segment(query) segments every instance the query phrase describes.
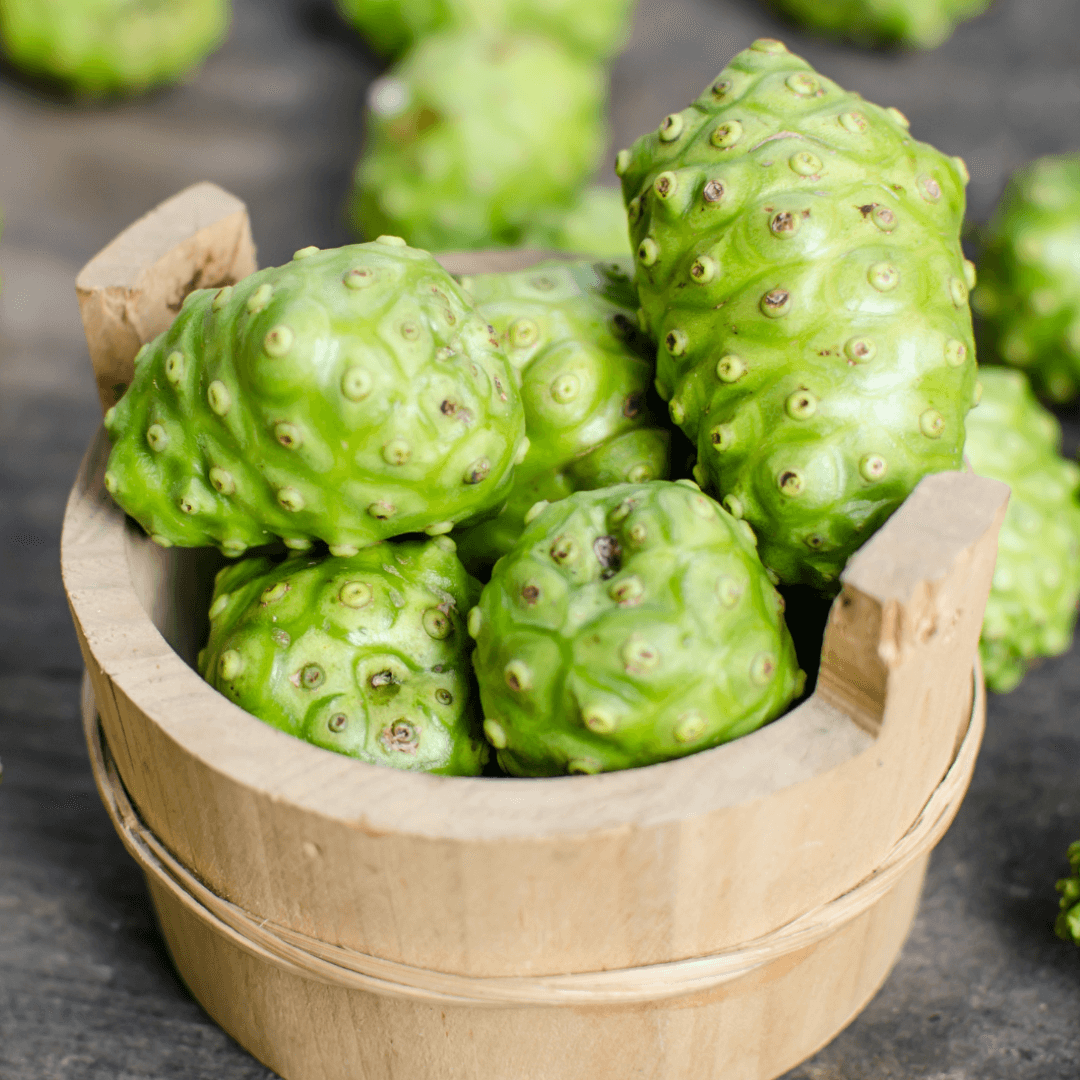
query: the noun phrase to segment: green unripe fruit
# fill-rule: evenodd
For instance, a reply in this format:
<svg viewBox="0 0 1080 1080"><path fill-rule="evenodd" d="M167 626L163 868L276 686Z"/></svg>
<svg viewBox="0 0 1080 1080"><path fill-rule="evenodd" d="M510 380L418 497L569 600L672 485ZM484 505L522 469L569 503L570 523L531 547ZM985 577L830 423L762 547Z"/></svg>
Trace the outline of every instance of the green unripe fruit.
<svg viewBox="0 0 1080 1080"><path fill-rule="evenodd" d="M350 213L355 229L370 237L384 231L402 235L414 245L434 251L516 244L539 212L567 205L595 170L606 139L604 120L605 74L601 67L574 57L542 39L518 37L497 40L478 33L461 32L426 37L387 75L373 83L369 92L368 142L355 174Z"/></svg>
<svg viewBox="0 0 1080 1080"><path fill-rule="evenodd" d="M216 545L230 557L279 537L297 551L320 539L342 553L400 534L429 530L434 534L493 512L510 493L515 459L524 453L524 419L514 371L470 299L427 253L405 247L394 237L379 242L311 253L282 267L264 270L227 289L191 294L170 329L153 342L136 365L133 384L111 413L107 428L114 446L108 463L111 495L156 539L183 546Z"/></svg>
<svg viewBox="0 0 1080 1080"><path fill-rule="evenodd" d="M1069 846L1068 857L1071 870L1070 876L1057 882L1056 889L1060 895L1059 906L1060 910L1055 925L1056 934L1063 939L1080 945L1080 840Z"/></svg>
<svg viewBox="0 0 1080 1080"><path fill-rule="evenodd" d="M845 38L864 45L897 44L929 49L942 44L952 33L956 24L979 15L989 6L990 0L769 0L770 6L802 27L832 37Z"/></svg>
<svg viewBox="0 0 1080 1080"><path fill-rule="evenodd" d="M0 0L0 43L11 62L28 73L58 80L80 95L98 96L109 93L133 93L180 80L223 42L230 22L230 0L61 0Z"/></svg>
<svg viewBox="0 0 1080 1080"><path fill-rule="evenodd" d="M785 582L831 591L847 561L927 474L960 467L965 416L974 398L975 366L964 257L959 242L966 174L955 160L910 138L903 116L846 92L774 41L764 39L734 58L698 100L618 156L637 264L635 277L645 323L658 342L657 389L669 402L671 417L697 446L697 477L725 503L731 498L759 537L761 560Z"/></svg>
<svg viewBox="0 0 1080 1080"><path fill-rule="evenodd" d="M972 300L981 321L981 339L989 354L1026 372L1039 395L1057 403L1073 400L1080 391L1080 226L1080 153L1044 157L1020 169L1012 178L988 228Z"/></svg>
<svg viewBox="0 0 1080 1080"><path fill-rule="evenodd" d="M1080 589L1080 467L1060 457L1061 437L1059 424L1051 413L1039 406L1022 373L987 367L979 372L983 391L979 407L968 416L965 454L975 472L1004 481L1013 489L999 538L996 569L984 620L980 648L987 685L996 692L1014 689L1036 658L1062 654L1071 646Z"/></svg>
<svg viewBox="0 0 1080 1080"><path fill-rule="evenodd" d="M781 613L783 606L756 554L751 533L690 482L657 482L578 492L543 509L525 529L513 550L499 561L468 624L478 643L473 658L486 720L484 730L503 768L516 775L587 773L635 767L682 756L746 734L780 714L802 689L804 679Z"/></svg>
<svg viewBox="0 0 1080 1080"><path fill-rule="evenodd" d="M459 553L472 572L481 573L514 545L524 526L527 512L540 500L554 502L577 490L668 478L670 435L650 413L645 400L653 379L652 345L637 331L634 313L636 302L627 259L620 263L547 263L516 273L474 275L463 281L484 316L495 329L519 375L530 449L515 473L514 487L501 514L458 535Z"/></svg>
<svg viewBox="0 0 1080 1080"><path fill-rule="evenodd" d="M526 230L521 242L523 246L613 259L630 255L626 213L619 190L607 187L591 187L584 190L570 206L541 212L531 227Z"/></svg>
<svg viewBox="0 0 1080 1080"><path fill-rule="evenodd" d="M223 569L216 578L209 643L199 656L199 671L220 693L268 724L314 744L373 764L452 775L478 775L489 755L480 731L467 662L472 644L465 627L465 614L479 595L479 584L466 574L447 538L379 544L350 557L290 558L278 564L267 558L250 558Z"/></svg>
<svg viewBox="0 0 1080 1080"><path fill-rule="evenodd" d="M396 55L419 40L438 32L450 29L533 35L549 38L561 47L590 59L604 59L618 52L628 36L634 0L529 0L334 0L341 14L364 35L379 53Z"/></svg>

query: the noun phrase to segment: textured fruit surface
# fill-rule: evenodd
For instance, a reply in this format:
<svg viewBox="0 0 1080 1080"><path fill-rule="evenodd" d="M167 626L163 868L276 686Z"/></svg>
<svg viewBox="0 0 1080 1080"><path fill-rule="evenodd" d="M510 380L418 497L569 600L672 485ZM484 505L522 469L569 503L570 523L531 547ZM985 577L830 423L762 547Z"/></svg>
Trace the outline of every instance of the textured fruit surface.
<svg viewBox="0 0 1080 1080"><path fill-rule="evenodd" d="M1058 881L1056 888L1060 895L1059 905L1060 909L1055 926L1057 935L1080 946L1080 840L1069 846L1068 857L1072 875Z"/></svg>
<svg viewBox="0 0 1080 1080"><path fill-rule="evenodd" d="M0 0L0 39L8 59L26 72L59 80L77 92L93 96L113 92L136 92L180 79L222 43L230 22L230 0L27 0Z"/></svg>
<svg viewBox="0 0 1080 1080"><path fill-rule="evenodd" d="M350 213L355 230L368 237L384 232L398 233L418 247L435 250L517 244L530 221L546 208L566 205L595 169L606 138L603 112L606 90L603 67L575 57L542 38L496 38L465 32L440 34L424 39L386 76L373 83L369 91L368 141L356 170Z"/></svg>
<svg viewBox="0 0 1080 1080"><path fill-rule="evenodd" d="M525 454L524 418L514 373L489 327L457 284L429 255L390 237L374 243L324 251L304 248L290 264L257 272L233 287L190 294L172 327L139 354L133 385L105 418L113 444L104 481L118 503L160 543L187 546L217 545L229 556L280 537L295 550L325 540L334 554L346 554L381 539L413 531L450 532L451 526L495 510L510 491L514 462Z"/></svg>
<svg viewBox="0 0 1080 1080"><path fill-rule="evenodd" d="M1080 467L1060 457L1061 433L1057 419L1038 404L1023 374L999 368L981 369L982 396L978 407L968 416L965 454L976 473L1004 481L1013 489L999 539L997 562L983 627L980 646L987 686L1000 693L1017 686L1035 657L1060 655L1070 647L1080 589Z"/></svg>
<svg viewBox="0 0 1080 1080"><path fill-rule="evenodd" d="M769 38L737 55L695 102L617 156L636 255L642 319L659 342L657 389L669 401L672 418L698 446L696 477L757 532L762 560L785 581L830 589L851 554L884 522L925 474L960 467L965 415L973 401L975 368L968 294L974 271L959 247L966 173L962 163L910 138L904 117L846 92Z"/></svg>
<svg viewBox="0 0 1080 1080"><path fill-rule="evenodd" d="M979 266L980 280L971 298L982 323L980 336L985 358L994 357L1026 371L1039 395L1057 402L1071 401L1080 391L1080 154L1043 157L1014 174L989 226Z"/></svg>
<svg viewBox="0 0 1080 1080"><path fill-rule="evenodd" d="M494 327L520 377L530 451L515 472L514 486L505 509L496 517L472 527L457 537L462 560L473 572L481 573L514 545L523 528L526 512L540 500L555 502L576 490L667 478L670 435L647 408L647 393L653 378L652 346L637 329L630 260L606 263L545 263L521 272L470 276L461 282L478 304L478 310Z"/></svg>
<svg viewBox="0 0 1080 1080"><path fill-rule="evenodd" d="M629 35L634 0L503 0L335 0L339 10L381 53L396 55L417 40L439 31L459 29L544 35L572 52L598 59L609 57L620 49Z"/></svg>
<svg viewBox="0 0 1080 1080"><path fill-rule="evenodd" d="M484 730L503 768L516 775L588 773L635 767L686 755L744 735L780 714L802 689L803 679L782 614L782 601L757 557L751 532L690 483L657 481L576 493L544 509L525 529L514 549L500 561L469 618L469 631L478 641L473 658L485 717Z"/></svg>
<svg viewBox="0 0 1080 1080"><path fill-rule="evenodd" d="M770 0L771 6L804 28L866 44L893 43L933 49L949 37L957 23L982 13L990 5L990 0Z"/></svg>
<svg viewBox="0 0 1080 1080"><path fill-rule="evenodd" d="M539 214L522 238L522 246L608 258L626 257L631 254L625 208L619 191L614 188L595 186L584 190L569 207L555 209Z"/></svg>
<svg viewBox="0 0 1080 1080"><path fill-rule="evenodd" d="M476 718L468 661L471 646L463 616L479 594L479 584L466 574L448 537L429 540L380 543L350 557L291 557L278 564L267 558L249 558L224 568L216 578L209 643L199 656L199 672L225 696L266 723L319 746L374 764L454 775L477 775L489 756Z"/></svg>

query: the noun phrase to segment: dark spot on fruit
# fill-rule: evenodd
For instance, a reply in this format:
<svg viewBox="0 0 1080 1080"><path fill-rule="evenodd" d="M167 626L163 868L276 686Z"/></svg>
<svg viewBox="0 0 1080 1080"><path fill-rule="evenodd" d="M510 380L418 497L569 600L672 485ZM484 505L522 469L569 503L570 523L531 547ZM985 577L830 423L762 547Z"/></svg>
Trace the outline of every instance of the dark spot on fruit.
<svg viewBox="0 0 1080 1080"><path fill-rule="evenodd" d="M597 538L593 546L594 553L601 567L601 577L606 579L615 575L621 567L621 548L617 539L613 536L605 535Z"/></svg>
<svg viewBox="0 0 1080 1080"><path fill-rule="evenodd" d="M723 184L719 181L714 179L709 181L705 186L703 192L704 200L709 203L714 203L720 201L723 197L725 190Z"/></svg>
<svg viewBox="0 0 1080 1080"><path fill-rule="evenodd" d="M639 416L642 412L645 406L645 394L641 391L634 391L628 395L624 402L623 409L623 416L628 419L633 419Z"/></svg>
<svg viewBox="0 0 1080 1080"><path fill-rule="evenodd" d="M404 718L400 718L382 731L380 738L388 750L413 754L418 750L419 734L415 727Z"/></svg>
<svg viewBox="0 0 1080 1080"><path fill-rule="evenodd" d="M540 591L539 587L531 583L525 585L522 589L521 594L523 599L527 604L531 605L536 603L540 596Z"/></svg>
<svg viewBox="0 0 1080 1080"><path fill-rule="evenodd" d="M299 682L301 687L308 690L318 688L325 680L325 674L319 665L315 664L308 664L303 667L299 674Z"/></svg>
<svg viewBox="0 0 1080 1080"><path fill-rule="evenodd" d="M441 403L440 408L441 412L447 416L465 423L470 423L472 418L470 410L464 406L447 399Z"/></svg>

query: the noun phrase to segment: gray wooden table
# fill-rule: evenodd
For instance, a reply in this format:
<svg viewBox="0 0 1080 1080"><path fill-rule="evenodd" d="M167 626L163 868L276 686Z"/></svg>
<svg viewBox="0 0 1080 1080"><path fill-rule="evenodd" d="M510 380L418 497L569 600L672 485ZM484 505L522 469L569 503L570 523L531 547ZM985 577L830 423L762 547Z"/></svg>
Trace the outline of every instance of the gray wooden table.
<svg viewBox="0 0 1080 1080"><path fill-rule="evenodd" d="M189 86L134 102L97 109L63 106L0 70L0 205L6 217L0 255L0 759L0 1080L252 1080L272 1075L218 1029L186 993L166 956L140 875L123 850L98 803L82 745L77 710L81 665L57 569L62 508L81 455L100 417L72 288L77 268L134 218L190 182L213 179L248 201L263 265L284 261L298 246L346 243L339 206L360 141L364 89L381 66L334 18L328 0L237 0L233 37ZM1042 666L1011 696L991 700L988 735L972 789L956 823L934 856L920 915L897 968L861 1017L788 1080L1076 1080L1080 1075L1080 953L1053 938L1054 880L1062 873L1064 849L1080 832L1080 667L1075 653ZM1075 0L1001 0L936 52L907 55L871 53L810 40L770 18L753 0L641 0L633 41L613 70L612 118L619 147L689 101L733 53L761 34L777 35L839 82L909 115L915 135L968 159L971 217L985 220L1010 170L1036 154L1080 148L1080 15ZM1070 450L1080 437L1079 413L1063 415Z"/></svg>

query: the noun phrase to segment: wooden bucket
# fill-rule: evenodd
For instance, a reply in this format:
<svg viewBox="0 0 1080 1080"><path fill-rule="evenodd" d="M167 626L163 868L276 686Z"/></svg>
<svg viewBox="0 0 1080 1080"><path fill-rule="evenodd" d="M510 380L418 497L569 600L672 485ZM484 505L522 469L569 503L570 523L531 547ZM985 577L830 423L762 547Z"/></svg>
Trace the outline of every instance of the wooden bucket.
<svg viewBox="0 0 1080 1080"><path fill-rule="evenodd" d="M671 762L618 773L528 780L429 776L366 765L296 740L248 715L204 683L191 666L204 637L216 552L158 548L120 512L102 487L109 440L100 431L83 463L67 507L61 546L64 581L87 669L84 700L87 739L100 794L124 843L143 869L171 955L193 994L230 1035L288 1080L597 1080L637 1076L681 1080L769 1080L815 1052L854 1017L884 980L908 932L930 851L953 819L971 776L985 718L977 645L1008 488L963 472L930 476L849 564L828 621L816 693L787 716L736 742ZM129 382L137 346L165 328L187 290L233 281L256 267L246 213L239 201L205 183L180 194L128 229L81 272L78 292L104 406ZM443 261L454 271L490 266L476 255Z"/></svg>

